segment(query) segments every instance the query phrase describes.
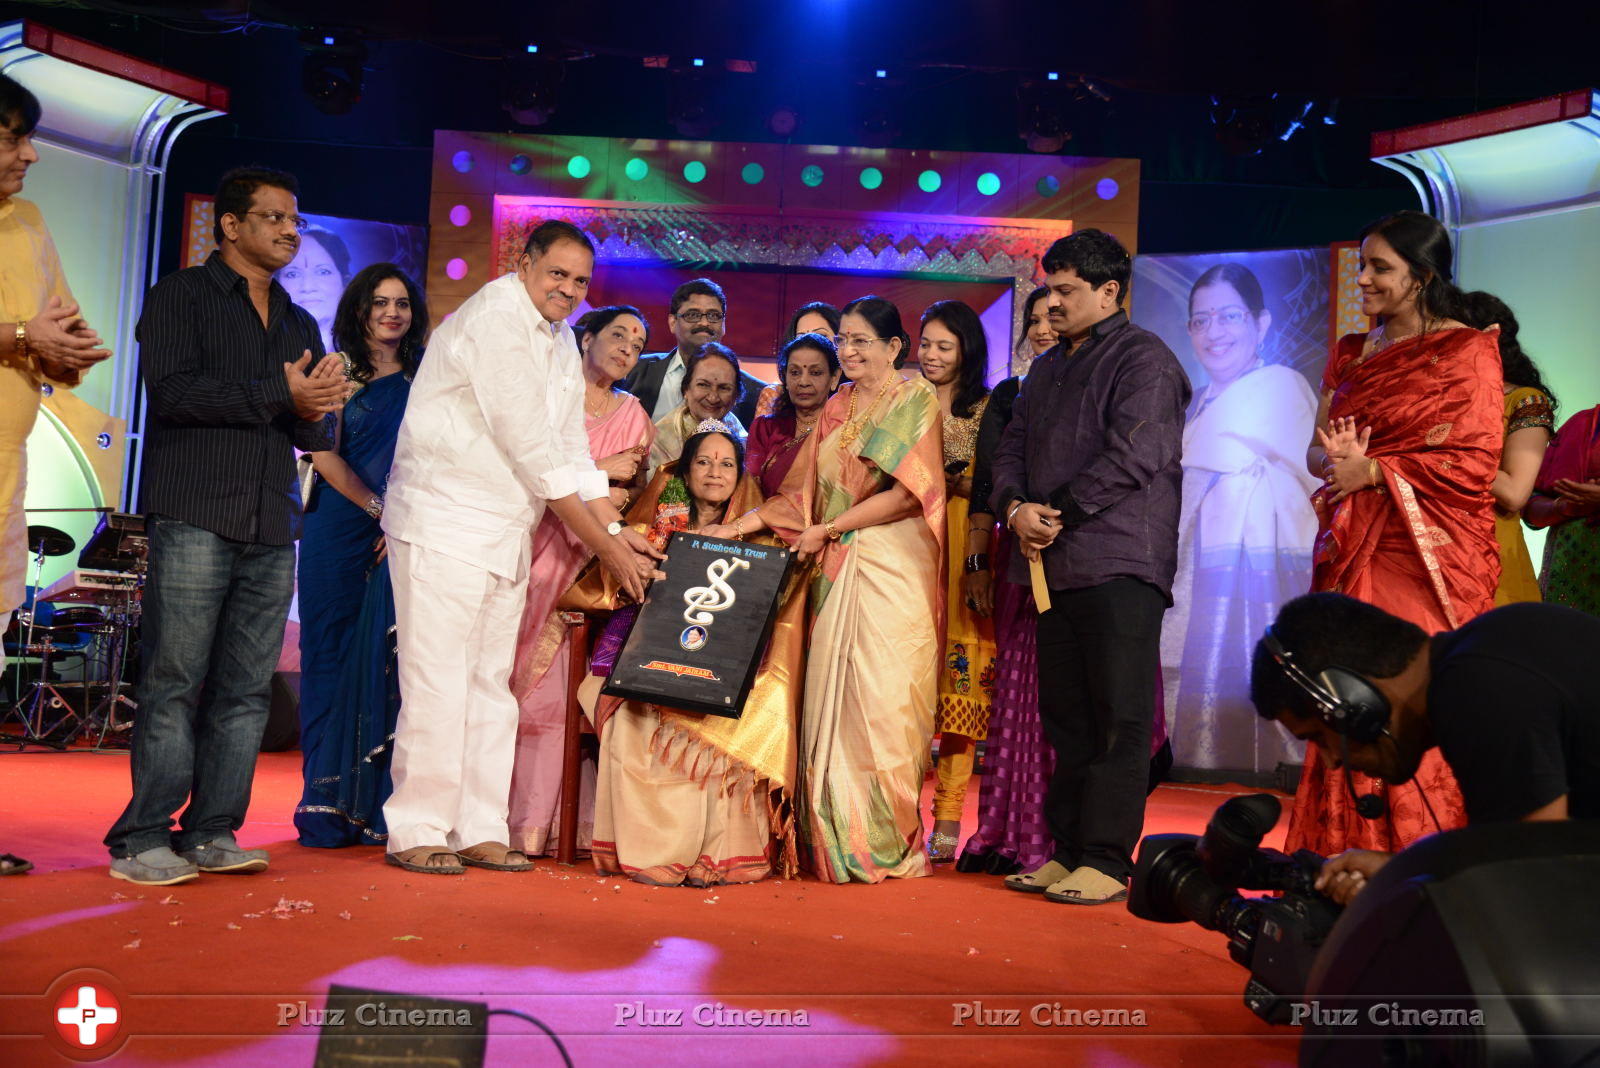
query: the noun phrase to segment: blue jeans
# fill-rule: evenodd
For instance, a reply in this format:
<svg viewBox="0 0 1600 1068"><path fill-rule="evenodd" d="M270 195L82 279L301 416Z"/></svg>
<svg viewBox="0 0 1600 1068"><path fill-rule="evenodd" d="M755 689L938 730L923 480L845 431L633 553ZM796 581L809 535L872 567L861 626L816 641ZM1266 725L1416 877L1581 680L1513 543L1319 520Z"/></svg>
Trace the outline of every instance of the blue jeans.
<svg viewBox="0 0 1600 1068"><path fill-rule="evenodd" d="M149 574L143 597L141 685L131 750L132 800L104 840L113 857L131 856L152 848L189 849L241 828L248 805L256 760L269 708L271 679L279 657L294 578L295 548L234 541L168 517L149 517ZM189 801L173 833L173 813Z"/></svg>

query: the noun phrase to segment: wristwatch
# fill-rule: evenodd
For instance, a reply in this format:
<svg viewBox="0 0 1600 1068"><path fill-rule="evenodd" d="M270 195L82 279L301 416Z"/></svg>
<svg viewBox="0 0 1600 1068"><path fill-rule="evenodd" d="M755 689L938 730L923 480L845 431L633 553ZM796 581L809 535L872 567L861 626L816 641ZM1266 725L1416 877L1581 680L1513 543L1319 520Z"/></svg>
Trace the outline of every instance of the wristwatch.
<svg viewBox="0 0 1600 1068"><path fill-rule="evenodd" d="M620 534L624 528L624 524L620 521L612 521L605 528L607 534L614 537Z"/></svg>

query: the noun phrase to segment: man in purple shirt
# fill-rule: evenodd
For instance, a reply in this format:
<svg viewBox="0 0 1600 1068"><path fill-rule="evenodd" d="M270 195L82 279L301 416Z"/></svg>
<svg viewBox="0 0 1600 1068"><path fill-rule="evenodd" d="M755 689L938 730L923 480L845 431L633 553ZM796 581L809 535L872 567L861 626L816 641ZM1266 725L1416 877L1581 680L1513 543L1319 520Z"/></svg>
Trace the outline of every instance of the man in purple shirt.
<svg viewBox="0 0 1600 1068"><path fill-rule="evenodd" d="M1021 558L1011 560L1011 579L1027 584L1028 561L1041 561L1052 605L1037 621L1041 721L1058 759L1044 805L1057 852L1043 867L1006 878L1007 887L1063 903L1100 904L1125 899L1132 852L1141 832L1148 781L1160 629L1175 569L1181 481L1181 432L1192 389L1174 354L1157 336L1130 323L1121 308L1131 273L1131 257L1113 236L1088 228L1056 241L1043 258L1050 323L1062 340L1033 364L993 463L993 509L1016 535Z"/></svg>

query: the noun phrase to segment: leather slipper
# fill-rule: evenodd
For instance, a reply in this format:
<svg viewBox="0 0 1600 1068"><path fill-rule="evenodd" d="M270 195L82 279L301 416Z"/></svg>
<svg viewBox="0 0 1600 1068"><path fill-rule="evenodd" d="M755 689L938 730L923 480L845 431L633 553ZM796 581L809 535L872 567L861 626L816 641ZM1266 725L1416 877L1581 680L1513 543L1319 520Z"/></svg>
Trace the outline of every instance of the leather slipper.
<svg viewBox="0 0 1600 1068"><path fill-rule="evenodd" d="M19 875L32 870L34 866L31 862L11 854L0 854L0 876Z"/></svg>
<svg viewBox="0 0 1600 1068"><path fill-rule="evenodd" d="M385 854L385 862L413 873L436 875L463 875L466 869L459 861L456 854L447 848L441 847L416 847L412 849ZM425 862L440 856L450 857L455 863L440 865L431 865Z"/></svg>
<svg viewBox="0 0 1600 1068"><path fill-rule="evenodd" d="M534 865L525 854L502 843L485 842L456 851L456 855L463 864L495 871L520 872L532 870Z"/></svg>

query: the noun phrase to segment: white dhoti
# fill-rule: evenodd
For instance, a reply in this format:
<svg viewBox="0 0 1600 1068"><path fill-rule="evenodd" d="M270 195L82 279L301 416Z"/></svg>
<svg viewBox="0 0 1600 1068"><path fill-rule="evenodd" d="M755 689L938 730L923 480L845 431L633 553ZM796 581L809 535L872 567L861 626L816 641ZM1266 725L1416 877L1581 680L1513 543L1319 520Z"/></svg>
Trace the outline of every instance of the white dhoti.
<svg viewBox="0 0 1600 1068"><path fill-rule="evenodd" d="M507 816L518 725L518 705L508 686L528 579L511 580L475 565L390 536L388 546L396 614L401 703L392 760L393 794L384 806L391 853L431 844L456 850L485 842L508 842Z"/></svg>

